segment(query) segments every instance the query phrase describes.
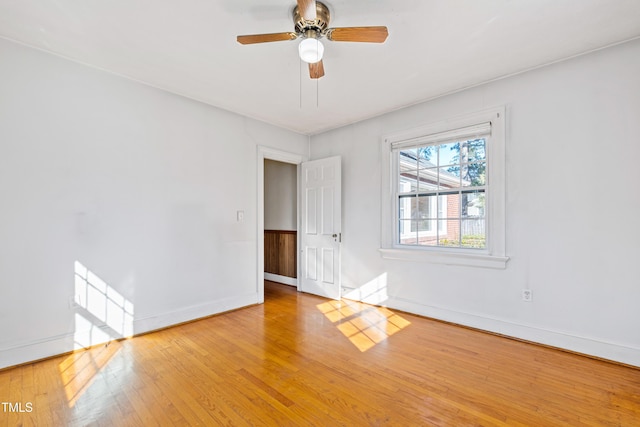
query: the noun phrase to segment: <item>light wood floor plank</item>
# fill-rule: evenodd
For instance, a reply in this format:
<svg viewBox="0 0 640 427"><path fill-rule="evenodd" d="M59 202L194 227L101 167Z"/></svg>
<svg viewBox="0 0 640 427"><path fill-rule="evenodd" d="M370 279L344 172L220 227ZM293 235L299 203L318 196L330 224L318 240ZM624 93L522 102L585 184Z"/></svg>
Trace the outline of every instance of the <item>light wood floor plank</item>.
<svg viewBox="0 0 640 427"><path fill-rule="evenodd" d="M334 302L297 292L292 287L265 282L265 303L130 339L20 367L0 371L0 401L34 405L32 413L0 412L0 426L85 426L197 426L397 426L420 425L436 426L467 425L506 426L640 426L640 370L460 327L404 313L350 301Z"/></svg>

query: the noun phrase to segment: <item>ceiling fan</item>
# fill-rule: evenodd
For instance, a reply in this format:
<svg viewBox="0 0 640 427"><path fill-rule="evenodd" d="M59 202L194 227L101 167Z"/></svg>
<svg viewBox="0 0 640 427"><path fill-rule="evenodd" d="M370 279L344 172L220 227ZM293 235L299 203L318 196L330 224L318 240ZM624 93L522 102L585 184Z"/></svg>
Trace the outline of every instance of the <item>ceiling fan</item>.
<svg viewBox="0 0 640 427"><path fill-rule="evenodd" d="M310 0L297 0L297 6L293 9L294 31L288 32L237 36L237 41L242 44L250 44L301 39L299 46L299 54L301 59L309 64L309 71L311 79L317 79L325 75L322 57L325 48L319 39L325 38L331 41L383 43L389 34L386 26L353 27L347 27L329 28L330 14L328 7L320 1Z"/></svg>

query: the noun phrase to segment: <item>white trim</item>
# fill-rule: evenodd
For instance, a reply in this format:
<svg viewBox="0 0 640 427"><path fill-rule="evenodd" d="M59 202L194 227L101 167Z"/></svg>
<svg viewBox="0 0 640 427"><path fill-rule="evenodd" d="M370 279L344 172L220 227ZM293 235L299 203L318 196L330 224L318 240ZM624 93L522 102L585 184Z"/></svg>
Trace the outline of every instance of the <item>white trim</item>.
<svg viewBox="0 0 640 427"><path fill-rule="evenodd" d="M16 343L11 346L0 349L0 369L14 366L66 353L74 350L74 333L61 335L25 342Z"/></svg>
<svg viewBox="0 0 640 427"><path fill-rule="evenodd" d="M436 263L440 264L499 269L505 269L509 257L499 256L493 256L481 253L473 252L466 252L462 249L447 251L443 248L437 251L426 251L421 248L415 248L389 249L381 248L379 250L383 258L387 259L407 261Z"/></svg>
<svg viewBox="0 0 640 427"><path fill-rule="evenodd" d="M288 285L298 287L298 280L299 279L286 276L279 275L265 272L264 275L264 279L270 281Z"/></svg>
<svg viewBox="0 0 640 427"><path fill-rule="evenodd" d="M497 318L488 317L474 313L463 312L432 305L425 305L399 298L390 297L383 304L387 307L482 330L554 347L630 365L640 367L640 348L626 343L612 342L593 337L581 336L565 331L541 328L532 325L512 322Z"/></svg>
<svg viewBox="0 0 640 427"><path fill-rule="evenodd" d="M382 169L381 198L381 256L389 259L491 268L506 268L506 262L510 259L506 255L505 168L505 146L506 130L505 107L502 106L460 116L388 135L383 136L381 146ZM491 137L486 148L487 166L487 184L488 190L486 219L487 233L486 250L451 249L439 247L423 247L413 248L396 243L397 220L395 177L397 173L397 163L392 150L407 141L422 141L434 136L467 135L469 128L474 132L485 131L488 123L491 123Z"/></svg>
<svg viewBox="0 0 640 427"><path fill-rule="evenodd" d="M257 293L248 294L230 297L190 306L167 312L140 318L134 319L134 336L181 323L248 306L258 303ZM0 369L66 353L75 350L75 331L69 333L30 341L14 343L8 347L0 348ZM105 325L94 325L98 328L107 331L109 327ZM96 345L104 343L96 341L91 344ZM110 335L106 332L105 336Z"/></svg>
<svg viewBox="0 0 640 427"><path fill-rule="evenodd" d="M258 303L258 298L256 293L250 293L248 294L240 295L207 302L186 307L180 309L154 315L138 318L134 320L134 335L156 330L220 313L256 304Z"/></svg>
<svg viewBox="0 0 640 427"><path fill-rule="evenodd" d="M256 252L257 260L256 264L257 266L256 287L258 298L258 303L264 303L264 281L265 277L264 266L264 160L268 159L297 165L297 213L297 230L300 230L300 166L302 162L307 160L304 156L264 146L257 145L257 180L257 207L256 236L257 248ZM300 233L297 233L297 247L300 247ZM297 272L297 276L300 277L300 264L298 261Z"/></svg>

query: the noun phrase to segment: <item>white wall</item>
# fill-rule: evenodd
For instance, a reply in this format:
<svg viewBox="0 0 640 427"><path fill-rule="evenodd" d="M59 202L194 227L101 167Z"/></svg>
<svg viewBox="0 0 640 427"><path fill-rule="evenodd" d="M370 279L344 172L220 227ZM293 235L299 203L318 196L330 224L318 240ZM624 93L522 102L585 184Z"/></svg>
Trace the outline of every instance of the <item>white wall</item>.
<svg viewBox="0 0 640 427"><path fill-rule="evenodd" d="M640 257L639 184L640 132L640 42L636 41L456 94L312 137L312 158L343 155L343 285L354 288L373 283L385 286L390 306L640 366L640 309L640 280L635 270ZM109 291L133 303L135 333L256 302L256 145L264 145L299 154L307 153L307 138L0 39L0 322L0 368L63 352L113 331L84 308L69 308L69 298L75 295L74 264L79 261L109 285ZM507 253L511 258L505 271L383 260L380 256L380 136L496 105L507 106ZM531 287L535 299L530 303L521 302L521 288ZM93 323L79 333L78 314ZM236 210L245 210L245 222L236 223Z"/></svg>
<svg viewBox="0 0 640 427"><path fill-rule="evenodd" d="M338 155L343 156L343 285L350 288L377 287L387 294L382 303L392 307L640 366L640 280L637 266L640 259L640 168L637 161L640 157L640 41L635 41L475 88L312 137L311 159ZM499 105L507 106L506 158L507 254L511 258L505 271L388 260L380 258L381 136ZM526 287L533 289L533 302L522 302L521 290Z"/></svg>
<svg viewBox="0 0 640 427"><path fill-rule="evenodd" d="M264 209L264 228L268 230L297 230L297 165L286 163L266 159L264 167L264 184L265 188Z"/></svg>
<svg viewBox="0 0 640 427"><path fill-rule="evenodd" d="M79 345L94 344L115 331L103 318L94 295L90 301L81 301L85 308L69 308L69 299L77 293L74 287L74 264L80 262L100 278L114 300L125 299L134 305L133 330L137 333L257 302L256 263L256 184L257 144L299 154L308 152L308 138L0 39L0 252L0 368L67 351ZM236 210L245 210L245 222L236 222Z"/></svg>

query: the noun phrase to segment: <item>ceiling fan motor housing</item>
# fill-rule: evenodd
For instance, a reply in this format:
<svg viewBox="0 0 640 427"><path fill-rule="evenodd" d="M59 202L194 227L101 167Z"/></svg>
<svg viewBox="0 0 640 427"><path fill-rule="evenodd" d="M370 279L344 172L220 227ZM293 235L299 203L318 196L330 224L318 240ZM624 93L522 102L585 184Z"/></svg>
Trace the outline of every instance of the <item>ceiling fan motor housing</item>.
<svg viewBox="0 0 640 427"><path fill-rule="evenodd" d="M305 20L301 14L298 6L295 7L293 11L293 17L296 32L304 37L308 37L315 33L318 38L322 36L324 32L328 27L330 20L330 13L328 7L324 4L316 0L316 20Z"/></svg>
<svg viewBox="0 0 640 427"><path fill-rule="evenodd" d="M237 36L237 40L241 45L295 40L302 39L298 46L300 59L309 64L309 74L312 79L318 79L325 75L322 59L324 47L319 39L325 38L330 41L345 42L356 42L383 43L389 34L386 26L347 27L329 28L330 20L330 11L326 4L316 0L296 0L297 5L291 11L294 23L294 32L290 31L277 33L242 35Z"/></svg>

